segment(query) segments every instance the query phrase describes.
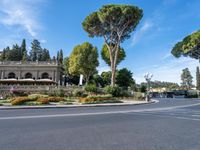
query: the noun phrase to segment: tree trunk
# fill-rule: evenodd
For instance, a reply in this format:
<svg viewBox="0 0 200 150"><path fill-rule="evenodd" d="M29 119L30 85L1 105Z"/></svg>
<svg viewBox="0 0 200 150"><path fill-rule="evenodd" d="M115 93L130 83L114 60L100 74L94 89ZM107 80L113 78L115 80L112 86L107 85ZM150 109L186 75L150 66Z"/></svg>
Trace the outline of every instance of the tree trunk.
<svg viewBox="0 0 200 150"><path fill-rule="evenodd" d="M119 45L117 45L115 50L114 51L114 57L112 57L111 69L112 71L111 84L111 86L115 86L115 82L116 70L116 66L118 57Z"/></svg>
<svg viewBox="0 0 200 150"><path fill-rule="evenodd" d="M85 82L86 86L89 82L89 76L87 75L85 79L86 83Z"/></svg>
<svg viewBox="0 0 200 150"><path fill-rule="evenodd" d="M111 79L111 85L112 87L115 86L115 78L116 68L113 62L111 65L112 74Z"/></svg>

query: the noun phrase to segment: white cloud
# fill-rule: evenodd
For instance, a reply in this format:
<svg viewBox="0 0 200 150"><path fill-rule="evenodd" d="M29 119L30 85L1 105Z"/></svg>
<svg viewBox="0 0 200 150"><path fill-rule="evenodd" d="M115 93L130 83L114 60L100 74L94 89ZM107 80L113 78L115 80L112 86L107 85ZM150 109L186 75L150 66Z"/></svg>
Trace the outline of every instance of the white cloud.
<svg viewBox="0 0 200 150"><path fill-rule="evenodd" d="M47 40L43 39L39 41L43 44L47 42Z"/></svg>
<svg viewBox="0 0 200 150"><path fill-rule="evenodd" d="M171 82L180 83L181 81L180 77L183 69L187 67L190 71L193 77L194 85L196 81L195 80L196 67L199 66L199 62L196 60L187 57L183 57L178 59L174 58L170 59L166 64L157 66L158 67L149 67L149 68L144 70L144 72L136 75L136 76L133 77L135 78L137 83L139 83L144 82L143 73L149 72L153 74L154 75L152 80L156 80L163 81Z"/></svg>
<svg viewBox="0 0 200 150"><path fill-rule="evenodd" d="M153 25L153 23L149 21L145 21L143 25L140 27L138 31L136 31L136 32L133 36L132 43L131 41L131 46L134 46L136 43L137 45L137 43L144 35Z"/></svg>
<svg viewBox="0 0 200 150"><path fill-rule="evenodd" d="M37 10L38 4L39 4L45 0L36 0L32 1L26 0L1 0L0 3L0 10L2 18L1 17L0 23L6 26L16 27L20 27L22 28L33 37L35 37L37 34L37 29L38 31L41 27L37 17L38 16L37 11L38 13L38 8Z"/></svg>

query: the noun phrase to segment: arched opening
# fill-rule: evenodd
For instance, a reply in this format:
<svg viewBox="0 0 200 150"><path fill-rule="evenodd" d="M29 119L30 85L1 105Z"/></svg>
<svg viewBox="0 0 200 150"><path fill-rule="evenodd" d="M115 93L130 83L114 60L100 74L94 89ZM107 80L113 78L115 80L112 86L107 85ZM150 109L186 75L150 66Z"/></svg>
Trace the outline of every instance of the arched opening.
<svg viewBox="0 0 200 150"><path fill-rule="evenodd" d="M11 78L15 78L16 74L15 76L15 73L12 72L8 74L8 78L11 79Z"/></svg>
<svg viewBox="0 0 200 150"><path fill-rule="evenodd" d="M32 74L30 73L26 73L25 75L25 79L31 79L32 78Z"/></svg>
<svg viewBox="0 0 200 150"><path fill-rule="evenodd" d="M41 78L44 79L49 79L49 74L45 72L45 73L42 74Z"/></svg>

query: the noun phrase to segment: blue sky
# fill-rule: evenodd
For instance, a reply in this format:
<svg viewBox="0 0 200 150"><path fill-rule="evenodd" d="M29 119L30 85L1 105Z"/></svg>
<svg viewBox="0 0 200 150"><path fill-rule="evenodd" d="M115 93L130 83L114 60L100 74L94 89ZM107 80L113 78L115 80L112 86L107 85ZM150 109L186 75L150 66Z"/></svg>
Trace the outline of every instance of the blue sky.
<svg viewBox="0 0 200 150"><path fill-rule="evenodd" d="M85 17L94 11L98 10L103 5L112 3L117 4L130 4L135 5L143 9L144 15L140 23L132 34L131 38L124 42L122 45L126 51L127 58L120 64L118 68L126 67L132 71L137 83L144 81L143 74L147 72L153 73L153 80L170 81L180 83L180 78L181 70L187 67L191 70L193 76L195 77L195 68L199 64L197 60L193 60L189 58L183 58L177 59L171 56L170 52L175 43L179 41L187 35L192 33L200 28L200 0L115 0L33 0L0 0L0 50L15 43L21 44L21 39L26 38L28 46L30 46L30 42L35 38L41 41L43 47L48 48L50 51L52 56L56 54L57 50L63 48L65 57L69 55L75 45L80 44L87 41L98 47L100 52L103 42L103 38L89 38L83 29L81 24ZM109 70L109 68L100 58L100 65L98 69L100 72Z"/></svg>

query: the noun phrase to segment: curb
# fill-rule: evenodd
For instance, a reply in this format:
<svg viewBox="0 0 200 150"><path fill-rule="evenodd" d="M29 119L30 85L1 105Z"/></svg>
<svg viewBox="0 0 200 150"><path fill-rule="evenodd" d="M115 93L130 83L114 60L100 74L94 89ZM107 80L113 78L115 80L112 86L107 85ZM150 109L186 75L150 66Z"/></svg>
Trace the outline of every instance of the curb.
<svg viewBox="0 0 200 150"><path fill-rule="evenodd" d="M154 100L153 100L149 102L139 103L120 103L110 104L112 103L108 104L90 104L74 105L56 105L48 106L50 105L42 106L0 106L0 110L10 110L14 109L12 110L19 109L48 109L63 108L72 108L87 107L104 107L125 106L138 105L147 104L156 103L160 101Z"/></svg>

